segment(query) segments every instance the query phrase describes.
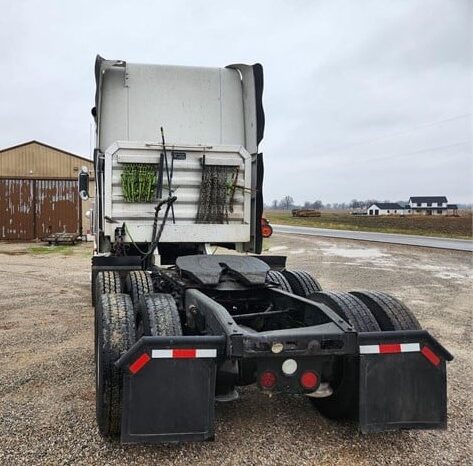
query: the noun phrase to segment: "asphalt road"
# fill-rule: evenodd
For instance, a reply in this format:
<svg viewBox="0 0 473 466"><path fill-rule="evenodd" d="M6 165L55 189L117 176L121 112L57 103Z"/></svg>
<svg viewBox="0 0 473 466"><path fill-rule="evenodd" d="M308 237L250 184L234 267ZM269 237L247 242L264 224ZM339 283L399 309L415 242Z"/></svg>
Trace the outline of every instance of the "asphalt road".
<svg viewBox="0 0 473 466"><path fill-rule="evenodd" d="M357 240L416 246L473 252L473 241L467 240L432 237L415 235L393 234L387 233L367 232L317 228L272 224L275 233L280 233L299 234L325 237Z"/></svg>

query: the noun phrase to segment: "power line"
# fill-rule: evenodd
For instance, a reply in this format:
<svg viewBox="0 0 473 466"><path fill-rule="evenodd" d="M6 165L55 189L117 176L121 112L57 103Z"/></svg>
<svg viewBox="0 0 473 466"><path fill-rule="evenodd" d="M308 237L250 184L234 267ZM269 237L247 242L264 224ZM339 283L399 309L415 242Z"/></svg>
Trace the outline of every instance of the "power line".
<svg viewBox="0 0 473 466"><path fill-rule="evenodd" d="M405 153L395 155L391 155L378 157L374 157L369 159L365 159L365 161L380 160L391 158L396 158L403 157L420 153L428 152L446 149L452 147L470 144L472 145L473 141L464 141L441 146L436 146Z"/></svg>
<svg viewBox="0 0 473 466"><path fill-rule="evenodd" d="M471 116L472 114L471 112L455 116L432 122L417 125L405 130L394 133L389 134L380 136L370 140L365 141L361 141L349 144L342 145L328 150L321 149L321 151L324 151L322 155L333 152L356 146L364 145L368 145L376 142L380 140L387 139L398 136L411 133L421 129L434 126L448 122L453 121Z"/></svg>

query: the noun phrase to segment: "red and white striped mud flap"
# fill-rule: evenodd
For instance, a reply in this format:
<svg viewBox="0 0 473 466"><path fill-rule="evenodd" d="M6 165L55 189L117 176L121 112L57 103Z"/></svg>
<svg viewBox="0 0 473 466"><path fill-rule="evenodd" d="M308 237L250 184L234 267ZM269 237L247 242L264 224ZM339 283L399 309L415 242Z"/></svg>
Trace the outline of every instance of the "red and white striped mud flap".
<svg viewBox="0 0 473 466"><path fill-rule="evenodd" d="M216 372L218 357L224 353L225 337L206 336L202 337L180 336L178 337L142 337L116 364L122 369L123 377L121 442L126 443L149 443L208 440L214 438L214 409Z"/></svg>
<svg viewBox="0 0 473 466"><path fill-rule="evenodd" d="M359 371L359 420L362 433L404 429L422 429L445 428L447 419L446 406L446 362L454 358L427 331L401 331L366 333L360 333L358 337L360 358Z"/></svg>

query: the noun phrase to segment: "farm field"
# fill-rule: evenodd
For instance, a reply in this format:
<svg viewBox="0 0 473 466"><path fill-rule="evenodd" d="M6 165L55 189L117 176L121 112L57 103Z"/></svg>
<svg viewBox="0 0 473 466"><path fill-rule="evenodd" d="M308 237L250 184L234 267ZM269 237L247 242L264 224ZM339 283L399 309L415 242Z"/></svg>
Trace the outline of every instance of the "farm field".
<svg viewBox="0 0 473 466"><path fill-rule="evenodd" d="M463 212L460 217L445 216L358 216L345 212L328 212L322 211L321 217L308 217L304 218L292 217L291 211L267 210L263 215L273 224L280 224L346 230L379 232L442 237L451 238L472 239L472 212Z"/></svg>

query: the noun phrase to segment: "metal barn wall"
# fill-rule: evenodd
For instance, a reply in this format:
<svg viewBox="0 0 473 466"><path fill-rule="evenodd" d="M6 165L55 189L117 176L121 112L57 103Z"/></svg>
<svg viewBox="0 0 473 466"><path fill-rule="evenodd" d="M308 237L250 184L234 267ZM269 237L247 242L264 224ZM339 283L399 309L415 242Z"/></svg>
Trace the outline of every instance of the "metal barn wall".
<svg viewBox="0 0 473 466"><path fill-rule="evenodd" d="M91 173L90 194L94 196L93 162L81 157L36 141L32 141L27 143L5 149L0 151L0 239L15 239L24 240L44 237L50 231L61 231L74 232L82 230L85 234L90 228L90 223L85 214L90 207L91 201L82 202L77 195L77 177L81 167L86 165Z"/></svg>
<svg viewBox="0 0 473 466"><path fill-rule="evenodd" d="M45 237L51 233L64 232L71 233L80 232L81 228L80 204L76 180L39 180L17 179L0 179L0 239L17 240L28 240Z"/></svg>
<svg viewBox="0 0 473 466"><path fill-rule="evenodd" d="M51 233L62 232L72 233L79 232L81 228L80 205L76 180L35 180L35 237L42 238Z"/></svg>
<svg viewBox="0 0 473 466"><path fill-rule="evenodd" d="M34 180L8 179L2 179L0 182L0 239L7 239L26 240L34 238Z"/></svg>

